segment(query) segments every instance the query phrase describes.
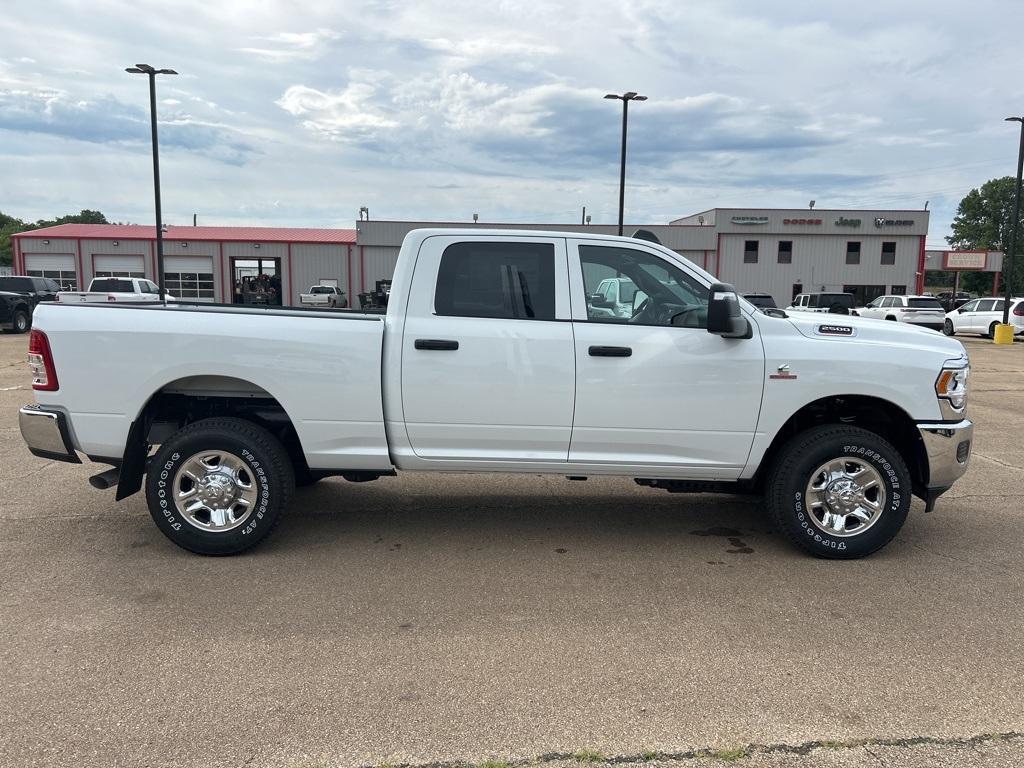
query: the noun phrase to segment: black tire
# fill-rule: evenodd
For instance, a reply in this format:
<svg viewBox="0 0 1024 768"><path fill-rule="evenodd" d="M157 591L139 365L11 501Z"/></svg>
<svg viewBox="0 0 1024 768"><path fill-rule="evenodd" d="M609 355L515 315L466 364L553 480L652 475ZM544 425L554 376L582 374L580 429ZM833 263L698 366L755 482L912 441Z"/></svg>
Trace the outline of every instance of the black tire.
<svg viewBox="0 0 1024 768"><path fill-rule="evenodd" d="M945 319L943 326L943 333L947 336L955 336L955 330L952 321L949 319Z"/></svg>
<svg viewBox="0 0 1024 768"><path fill-rule="evenodd" d="M146 479L146 495L150 513L160 530L173 542L184 549L198 554L215 556L236 554L253 547L269 535L286 509L294 488L293 470L288 454L276 438L260 426L239 418L210 418L193 423L180 430L161 446L152 460ZM194 522L178 509L172 495L180 490L179 484L188 481L178 473L189 460L204 452L227 456L240 463L239 476L248 481L248 488L255 499L248 513L232 528L219 531L202 529L202 521Z"/></svg>
<svg viewBox="0 0 1024 768"><path fill-rule="evenodd" d="M21 334L27 332L31 327L31 317L27 311L19 309L15 311L12 317L11 329L7 332L14 334Z"/></svg>
<svg viewBox="0 0 1024 768"><path fill-rule="evenodd" d="M896 322L897 320L897 318L893 316L889 316L885 318L887 319L885 320L890 321Z"/></svg>
<svg viewBox="0 0 1024 768"><path fill-rule="evenodd" d="M995 335L995 332L997 324L994 322L990 324L986 338L994 339Z"/></svg>
<svg viewBox="0 0 1024 768"><path fill-rule="evenodd" d="M863 428L840 425L826 425L807 430L793 438L784 446L767 479L766 496L769 512L776 526L798 547L818 557L837 559L854 559L872 554L890 542L904 525L911 503L911 477L904 461L890 442ZM831 535L822 528L818 507L813 508L806 498L808 487L818 468L833 460L848 460L871 468L881 480L880 491L872 491L875 502L881 502L882 508L860 534L853 529L846 535Z"/></svg>

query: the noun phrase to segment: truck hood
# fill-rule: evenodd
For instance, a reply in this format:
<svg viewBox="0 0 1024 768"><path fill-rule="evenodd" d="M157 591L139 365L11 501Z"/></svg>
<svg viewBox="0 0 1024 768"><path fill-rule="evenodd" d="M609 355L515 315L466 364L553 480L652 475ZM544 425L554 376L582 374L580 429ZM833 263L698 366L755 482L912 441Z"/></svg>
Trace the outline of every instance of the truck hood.
<svg viewBox="0 0 1024 768"><path fill-rule="evenodd" d="M843 341L915 347L944 353L950 359L966 357L966 352L962 344L955 339L947 337L940 332L914 326L910 324L848 315L792 312L788 316L788 321L806 338L836 341Z"/></svg>

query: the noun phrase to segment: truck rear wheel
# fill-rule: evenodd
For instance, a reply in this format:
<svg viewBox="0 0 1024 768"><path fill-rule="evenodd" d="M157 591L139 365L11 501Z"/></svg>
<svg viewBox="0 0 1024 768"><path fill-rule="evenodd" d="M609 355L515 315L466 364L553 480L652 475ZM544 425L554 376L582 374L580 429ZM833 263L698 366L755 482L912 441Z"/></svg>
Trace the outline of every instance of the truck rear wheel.
<svg viewBox="0 0 1024 768"><path fill-rule="evenodd" d="M882 548L894 538L905 522L911 502L911 479L904 460L890 443L870 431L846 425L826 425L811 429L798 435L785 445L768 478L766 496L770 514L777 527L797 546L819 557L838 559L852 559L866 556Z"/></svg>
<svg viewBox="0 0 1024 768"><path fill-rule="evenodd" d="M146 492L150 513L160 530L173 542L184 549L203 555L227 555L239 553L256 545L272 531L286 508L294 487L293 471L287 452L276 438L260 426L238 418L209 418L187 425L164 443L153 458L147 475Z"/></svg>
<svg viewBox="0 0 1024 768"><path fill-rule="evenodd" d="M12 317L11 328L9 332L15 334L26 333L30 328L31 322L29 312L20 309L15 311Z"/></svg>

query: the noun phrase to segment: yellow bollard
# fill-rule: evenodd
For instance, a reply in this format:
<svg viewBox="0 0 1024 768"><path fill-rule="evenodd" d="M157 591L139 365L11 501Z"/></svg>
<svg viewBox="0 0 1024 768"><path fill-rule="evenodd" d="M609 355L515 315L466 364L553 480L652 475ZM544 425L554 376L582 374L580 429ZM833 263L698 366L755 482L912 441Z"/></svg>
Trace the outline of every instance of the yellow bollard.
<svg viewBox="0 0 1024 768"><path fill-rule="evenodd" d="M995 327L995 331L993 339L995 344L1000 344L1009 345L1013 343L1013 339L1015 328L1012 324L997 324Z"/></svg>

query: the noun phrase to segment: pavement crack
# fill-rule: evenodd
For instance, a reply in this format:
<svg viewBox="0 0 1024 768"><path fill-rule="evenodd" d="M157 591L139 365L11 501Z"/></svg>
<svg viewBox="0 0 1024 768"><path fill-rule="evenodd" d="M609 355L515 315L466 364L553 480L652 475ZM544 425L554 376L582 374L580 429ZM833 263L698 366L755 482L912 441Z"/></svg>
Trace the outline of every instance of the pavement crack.
<svg viewBox="0 0 1024 768"><path fill-rule="evenodd" d="M882 767L887 765L881 756L872 751L870 747L910 748L917 746L961 746L974 748L987 743L1024 740L1024 731L1008 731L975 735L967 737L940 737L923 735L899 738L861 738L842 741L822 740L809 741L798 744L754 744L726 749L703 748L675 751L646 752L606 756L598 759L588 756L586 763L592 766L658 762L682 762L704 760L725 760L733 762L757 755L778 754L807 755L816 750L841 751L863 749ZM510 768L520 768L564 762L580 762L579 753L552 751L532 757L500 761ZM450 760L414 763L389 763L390 768L473 768L473 763L462 760ZM360 768L378 768L374 765L367 764Z"/></svg>
<svg viewBox="0 0 1024 768"><path fill-rule="evenodd" d="M1021 467L1008 463L996 458L974 451L972 455L991 461L1004 467L1019 471L1022 471Z"/></svg>

